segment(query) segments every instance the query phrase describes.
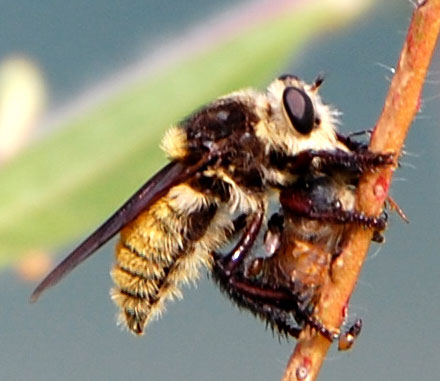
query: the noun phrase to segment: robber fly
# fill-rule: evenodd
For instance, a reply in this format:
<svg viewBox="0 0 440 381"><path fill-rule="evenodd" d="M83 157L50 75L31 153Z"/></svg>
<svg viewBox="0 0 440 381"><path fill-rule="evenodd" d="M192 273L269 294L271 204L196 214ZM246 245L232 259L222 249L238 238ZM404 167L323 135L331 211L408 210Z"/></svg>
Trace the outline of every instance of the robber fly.
<svg viewBox="0 0 440 381"><path fill-rule="evenodd" d="M162 148L171 161L144 185L103 224L65 258L37 287L30 298L33 302L49 287L54 285L120 231L120 238L116 247L116 262L111 272L115 287L111 290L112 299L120 310L119 321L135 334L140 335L150 321L161 315L167 300L181 297L180 284L198 280L201 267L212 268L212 254L228 242L233 233L247 235L250 230L256 237L264 221L270 193L295 181L296 173L326 163L348 167L361 167L392 162L389 155L375 155L367 152L354 155L335 128L337 112L322 102L318 90L323 80L320 76L310 85L294 76L284 75L274 80L264 92L251 89L241 90L222 97L203 107L169 130L163 139ZM234 222L237 215L244 216L240 227Z"/></svg>

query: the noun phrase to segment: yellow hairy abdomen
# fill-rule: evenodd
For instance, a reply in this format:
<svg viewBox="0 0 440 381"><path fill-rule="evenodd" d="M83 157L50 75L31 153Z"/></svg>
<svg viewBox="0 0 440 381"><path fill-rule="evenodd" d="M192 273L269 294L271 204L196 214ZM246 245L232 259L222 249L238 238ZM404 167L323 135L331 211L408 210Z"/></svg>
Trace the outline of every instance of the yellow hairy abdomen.
<svg viewBox="0 0 440 381"><path fill-rule="evenodd" d="M211 253L226 241L228 231L232 230L232 222L222 213L217 211L214 216L201 214L200 218L206 218L206 229L197 240L188 240L187 233L190 227L189 214L195 210L194 201L198 198L200 202L199 209L208 204L208 200L202 198L201 194L186 185L179 185L141 214L121 231L120 239L116 247L116 262L111 273L115 286L112 290L112 299L121 311L119 320L135 334L141 335L148 323L162 314L166 299L182 298L180 284L197 281L202 266L211 268Z"/></svg>

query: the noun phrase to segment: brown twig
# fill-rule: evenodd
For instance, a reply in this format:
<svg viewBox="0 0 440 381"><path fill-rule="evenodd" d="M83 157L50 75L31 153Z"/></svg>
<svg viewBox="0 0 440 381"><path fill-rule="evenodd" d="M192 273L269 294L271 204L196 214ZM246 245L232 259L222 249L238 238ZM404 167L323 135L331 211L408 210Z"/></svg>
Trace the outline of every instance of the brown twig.
<svg viewBox="0 0 440 381"><path fill-rule="evenodd" d="M419 108L421 93L425 76L435 47L440 28L440 0L419 0L415 8L406 38L384 107L371 139L370 149L375 152L393 152L398 158L411 123ZM316 314L326 327L337 329L343 322L348 303L355 286L372 237L372 231L361 228L353 228L350 238L343 252L334 263L332 270L332 278L324 287L320 301L316 309ZM291 357L282 381L303 380L311 381L316 379L331 343L317 332L307 328L301 334L294 352ZM357 208L369 215L379 215L387 196L391 178L395 168L386 168L378 172L366 174L362 178L357 193Z"/></svg>

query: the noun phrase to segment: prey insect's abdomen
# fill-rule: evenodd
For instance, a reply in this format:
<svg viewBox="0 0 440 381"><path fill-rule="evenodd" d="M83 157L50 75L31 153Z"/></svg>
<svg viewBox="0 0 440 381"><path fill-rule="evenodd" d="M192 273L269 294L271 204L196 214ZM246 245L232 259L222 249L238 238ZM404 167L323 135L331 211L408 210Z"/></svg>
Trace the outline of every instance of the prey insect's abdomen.
<svg viewBox="0 0 440 381"><path fill-rule="evenodd" d="M112 270L112 276L116 286L112 291L112 298L121 310L120 319L133 333L142 334L146 325L152 320L160 316L164 309L165 302L170 299L181 298L180 284L198 280L200 267L211 267L210 251L224 243L227 239L226 232L232 229L232 222L221 211L213 199L184 184L171 188L169 193L141 214L121 231L121 236L116 248L116 263Z"/></svg>

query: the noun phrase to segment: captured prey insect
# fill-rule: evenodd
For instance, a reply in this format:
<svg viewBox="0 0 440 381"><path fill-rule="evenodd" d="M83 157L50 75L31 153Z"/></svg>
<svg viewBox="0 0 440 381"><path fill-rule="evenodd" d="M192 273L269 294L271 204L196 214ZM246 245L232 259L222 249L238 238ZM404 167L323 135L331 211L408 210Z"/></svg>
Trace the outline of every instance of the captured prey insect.
<svg viewBox="0 0 440 381"><path fill-rule="evenodd" d="M167 300L181 297L180 284L197 280L201 267L212 268L211 253L218 250L229 241L233 232L246 235L250 228L257 234L265 217L269 195L272 191L295 182L296 174L326 165L359 168L390 162L390 155L374 155L368 152L353 155L342 136L335 131L336 112L323 103L318 93L323 78L319 77L311 84L307 84L295 76L285 75L274 80L265 92L248 89L226 95L203 107L166 133L161 146L171 161L143 186L102 225L57 266L37 287L30 298L36 301L43 291L57 283L67 274L120 231L120 238L116 248L116 263L111 272L115 285L111 292L113 301L120 309L119 321L134 333L140 335L150 321L161 315ZM238 215L243 215L243 224L239 227L234 221Z"/></svg>
<svg viewBox="0 0 440 381"><path fill-rule="evenodd" d="M324 326L317 317L315 308L320 298L323 285L331 279L331 266L333 261L340 253L348 236L352 224L357 224L377 231L376 238L386 228L386 217L369 217L356 211L354 206L355 192L360 173L333 168L329 173L310 171L297 179L295 183L282 190L280 196L281 210L270 217L264 239L265 252L261 255L251 252L252 248L253 232L249 230L247 235L226 255L214 254L213 277L220 287L238 306L249 310L281 334L297 337L306 324L317 329L330 340L341 337L347 340L355 335L341 334ZM348 344L342 343L342 349L348 348Z"/></svg>

